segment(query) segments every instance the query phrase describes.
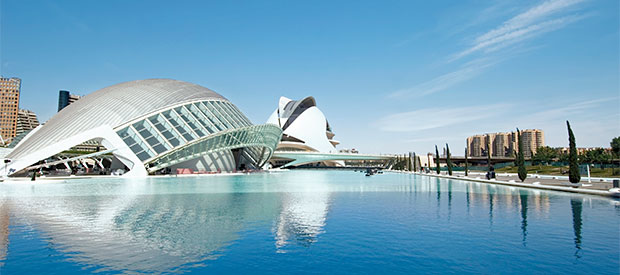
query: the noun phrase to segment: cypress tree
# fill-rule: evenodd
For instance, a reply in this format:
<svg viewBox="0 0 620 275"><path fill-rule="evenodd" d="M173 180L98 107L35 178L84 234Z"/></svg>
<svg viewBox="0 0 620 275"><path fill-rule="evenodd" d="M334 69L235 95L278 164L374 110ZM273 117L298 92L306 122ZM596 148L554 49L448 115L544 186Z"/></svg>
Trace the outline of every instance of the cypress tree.
<svg viewBox="0 0 620 275"><path fill-rule="evenodd" d="M569 181L572 183L579 183L580 179L579 166L578 168L577 153L575 139L574 135L570 126L569 122L567 121L567 125L569 137Z"/></svg>
<svg viewBox="0 0 620 275"><path fill-rule="evenodd" d="M417 172L416 161L416 155L417 154L413 153L413 158L412 163L413 161L413 166L412 168L413 172Z"/></svg>
<svg viewBox="0 0 620 275"><path fill-rule="evenodd" d="M405 165L405 169L406 171L410 171L410 159L407 153L406 155L405 153L404 158L406 162Z"/></svg>
<svg viewBox="0 0 620 275"><path fill-rule="evenodd" d="M468 176L468 149L466 146L465 153L465 176Z"/></svg>
<svg viewBox="0 0 620 275"><path fill-rule="evenodd" d="M517 127L518 143L518 152L517 156L518 174L519 179L523 182L527 177L527 171L525 167L525 164L523 150L523 145L521 133Z"/></svg>
<svg viewBox="0 0 620 275"><path fill-rule="evenodd" d="M413 171L412 162L412 160L411 153L408 153L407 159L408 169L409 171Z"/></svg>
<svg viewBox="0 0 620 275"><path fill-rule="evenodd" d="M490 171L491 165L491 158L490 141L490 135L487 135L486 145L487 151L487 155L488 171Z"/></svg>
<svg viewBox="0 0 620 275"><path fill-rule="evenodd" d="M436 173L439 174L440 174L440 170L439 155L437 145L435 145L436 153Z"/></svg>
<svg viewBox="0 0 620 275"><path fill-rule="evenodd" d="M446 142L446 158L447 156L446 162L447 160L448 173L451 177L452 175L452 165L450 157L450 153L448 144Z"/></svg>

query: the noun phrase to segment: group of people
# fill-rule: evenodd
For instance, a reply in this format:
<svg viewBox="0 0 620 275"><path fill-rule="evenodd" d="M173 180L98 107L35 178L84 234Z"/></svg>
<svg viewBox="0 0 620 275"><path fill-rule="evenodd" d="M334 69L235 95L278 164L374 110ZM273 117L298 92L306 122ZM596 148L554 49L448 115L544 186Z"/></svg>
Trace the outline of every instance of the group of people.
<svg viewBox="0 0 620 275"><path fill-rule="evenodd" d="M496 178L496 173L495 175L494 167L491 165L489 168L489 170L486 175L486 179L489 180L495 178Z"/></svg>

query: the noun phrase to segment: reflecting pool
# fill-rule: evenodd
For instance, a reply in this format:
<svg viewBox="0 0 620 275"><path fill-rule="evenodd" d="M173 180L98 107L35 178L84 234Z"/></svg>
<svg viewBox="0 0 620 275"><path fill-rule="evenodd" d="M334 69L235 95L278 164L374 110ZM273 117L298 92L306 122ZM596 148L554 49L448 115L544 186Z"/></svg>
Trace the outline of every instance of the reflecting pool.
<svg viewBox="0 0 620 275"><path fill-rule="evenodd" d="M368 273L580 273L617 274L620 266L620 201L601 197L525 189L394 173L387 173L368 177L352 171L297 170L285 172L244 175L172 178L71 180L67 182L0 184L0 274L145 273L178 273L197 272L228 273L325 273L335 274Z"/></svg>

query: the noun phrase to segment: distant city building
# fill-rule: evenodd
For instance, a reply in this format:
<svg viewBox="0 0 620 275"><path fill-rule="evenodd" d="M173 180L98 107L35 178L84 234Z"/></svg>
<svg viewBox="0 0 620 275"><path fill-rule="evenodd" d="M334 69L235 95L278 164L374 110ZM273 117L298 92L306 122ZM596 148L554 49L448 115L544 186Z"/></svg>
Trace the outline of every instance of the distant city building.
<svg viewBox="0 0 620 275"><path fill-rule="evenodd" d="M21 85L21 79L17 78L8 78L0 77L0 98L1 96L0 105L0 134L2 138L2 143L7 143L16 136L16 132L18 112L19 101Z"/></svg>
<svg viewBox="0 0 620 275"><path fill-rule="evenodd" d="M524 152L524 156L529 157L533 154L535 154L538 148L545 146L544 138L544 134L542 130L534 129L532 130L523 130L522 133Z"/></svg>
<svg viewBox="0 0 620 275"><path fill-rule="evenodd" d="M72 94L69 91L61 90L59 92L58 108L58 112L62 110L62 109L81 98L81 96Z"/></svg>
<svg viewBox="0 0 620 275"><path fill-rule="evenodd" d="M579 155L584 154L589 151L592 151L600 149L604 150L605 153L611 154L613 153L613 149L612 148L598 147L577 147L576 150ZM557 153L562 154L568 154L571 148L567 147L557 147L553 149L555 149Z"/></svg>
<svg viewBox="0 0 620 275"><path fill-rule="evenodd" d="M18 136L23 133L25 132L33 129L40 125L40 124L35 113L29 110L21 109L18 110L18 115L16 131L16 136Z"/></svg>
<svg viewBox="0 0 620 275"><path fill-rule="evenodd" d="M489 154L493 157L513 157L518 151L518 137L516 132L507 132L503 133L489 133L481 135L475 135L467 138L468 154L472 157L485 157ZM521 131L523 144L524 156L527 157L531 157L531 155L536 153L537 148L545 146L544 137L544 132L539 129L529 129ZM489 149L487 146L488 143Z"/></svg>
<svg viewBox="0 0 620 275"><path fill-rule="evenodd" d="M91 152L95 152L99 151L103 148L105 148L100 141L96 139L92 139L70 148L69 151Z"/></svg>
<svg viewBox="0 0 620 275"><path fill-rule="evenodd" d="M68 91L64 90L59 90L58 112L60 111L69 105L75 102L81 98L81 96L72 94ZM70 148L69 151L95 152L99 150L103 147L100 141L94 140L90 140Z"/></svg>

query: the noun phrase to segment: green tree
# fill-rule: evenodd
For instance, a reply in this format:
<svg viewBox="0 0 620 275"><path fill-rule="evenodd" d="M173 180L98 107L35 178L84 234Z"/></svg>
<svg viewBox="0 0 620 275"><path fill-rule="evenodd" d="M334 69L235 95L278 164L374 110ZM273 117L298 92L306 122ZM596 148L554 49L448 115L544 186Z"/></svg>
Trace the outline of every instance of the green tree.
<svg viewBox="0 0 620 275"><path fill-rule="evenodd" d="M450 155L449 147L447 143L446 144L446 159L448 171L448 173L451 177L452 175L452 165Z"/></svg>
<svg viewBox="0 0 620 275"><path fill-rule="evenodd" d="M566 122L567 126L569 138L569 181L572 183L577 183L579 182L581 177L580 176L578 163L578 159L576 146L575 139L573 132L568 121Z"/></svg>
<svg viewBox="0 0 620 275"><path fill-rule="evenodd" d="M533 162L542 163L547 165L556 158L557 158L557 154L556 150L548 146L542 146L544 147L539 147L536 151L535 155L531 158Z"/></svg>
<svg viewBox="0 0 620 275"><path fill-rule="evenodd" d="M614 160L620 158L620 136L612 139L612 140L610 143L611 149L612 147L612 154L610 162L611 162L612 166L612 175L616 175L615 166Z"/></svg>
<svg viewBox="0 0 620 275"><path fill-rule="evenodd" d="M466 146L465 153L465 176L468 176L468 149Z"/></svg>
<svg viewBox="0 0 620 275"><path fill-rule="evenodd" d="M611 148L615 158L620 158L620 136L618 137L613 138L611 142L610 143Z"/></svg>
<svg viewBox="0 0 620 275"><path fill-rule="evenodd" d="M523 182L527 177L527 171L525 167L525 163L523 151L523 145L521 133L517 127L518 143L518 149L517 160L516 160L518 168L518 175L519 179Z"/></svg>
<svg viewBox="0 0 620 275"><path fill-rule="evenodd" d="M611 153L605 152L604 149L599 158L599 160L601 164L601 168L604 169L603 164L610 163L611 163L613 159L613 155Z"/></svg>
<svg viewBox="0 0 620 275"><path fill-rule="evenodd" d="M413 172L417 172L416 157L415 152L413 155L413 161L412 170Z"/></svg>
<svg viewBox="0 0 620 275"><path fill-rule="evenodd" d="M563 152L559 154L558 155L558 160L563 163L567 163L569 160L569 154Z"/></svg>
<svg viewBox="0 0 620 275"><path fill-rule="evenodd" d="M440 170L439 155L437 145L435 145L436 153L436 173L439 174L440 174Z"/></svg>

